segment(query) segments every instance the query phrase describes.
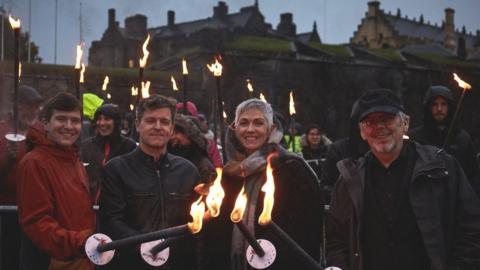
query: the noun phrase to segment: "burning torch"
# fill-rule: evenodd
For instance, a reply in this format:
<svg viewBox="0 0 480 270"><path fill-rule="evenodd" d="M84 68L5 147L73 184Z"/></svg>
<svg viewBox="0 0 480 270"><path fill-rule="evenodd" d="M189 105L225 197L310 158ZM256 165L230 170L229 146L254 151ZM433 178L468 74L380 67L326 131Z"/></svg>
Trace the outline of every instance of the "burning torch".
<svg viewBox="0 0 480 270"><path fill-rule="evenodd" d="M25 136L18 133L18 102L19 102L18 98L19 76L19 38L20 32L21 22L19 18L15 19L11 16L9 16L9 21L14 33L14 86L13 109L13 134L11 133L5 135L5 138L10 141L17 142L25 140Z"/></svg>
<svg viewBox="0 0 480 270"><path fill-rule="evenodd" d="M182 66L183 84L183 111L186 116L188 114L187 105L187 88L188 74L187 63L185 59L183 59L182 62Z"/></svg>
<svg viewBox="0 0 480 270"><path fill-rule="evenodd" d="M76 47L76 53L75 72L75 86L77 99L79 99L80 101L81 94L80 85L82 79L83 81L82 74L82 68L84 71L84 65L81 63L83 52L81 44L78 44Z"/></svg>
<svg viewBox="0 0 480 270"><path fill-rule="evenodd" d="M292 151L295 152L295 146L296 148L295 142L295 138L296 134L295 129L295 118L294 118L296 113L294 101L293 97L293 93L291 90L289 97L289 105L290 125L290 131L289 129L290 137L290 142L288 142L292 144Z"/></svg>
<svg viewBox="0 0 480 270"><path fill-rule="evenodd" d="M176 81L173 75L171 77L172 89L173 93L173 97L176 99L178 98L177 95L179 89L178 89Z"/></svg>
<svg viewBox="0 0 480 270"><path fill-rule="evenodd" d="M254 90L253 86L250 80L251 79L248 79L246 80L248 92L249 94L249 98L253 98L253 94Z"/></svg>
<svg viewBox="0 0 480 270"><path fill-rule="evenodd" d="M142 86L143 79L144 75L144 71L147 61L149 55L149 51L147 49L150 39L150 34L148 34L147 37L142 46L143 58L142 56L139 60L139 78L138 87L141 88ZM137 95L136 105L137 103L137 106L141 97L140 96L140 95Z"/></svg>
<svg viewBox="0 0 480 270"><path fill-rule="evenodd" d="M105 76L102 87L102 89L105 93L105 97L109 100L111 99L111 95L108 92L109 76Z"/></svg>
<svg viewBox="0 0 480 270"><path fill-rule="evenodd" d="M225 136L225 128L222 120L222 112L224 111L223 106L222 91L221 93L220 83L222 72L223 67L216 57L215 61L212 65L207 64L208 69L211 71L216 79L217 109L216 113L214 113L214 127L215 143L217 140L217 121L219 121L220 127L220 131L222 150L222 154L225 163L226 161Z"/></svg>
<svg viewBox="0 0 480 270"><path fill-rule="evenodd" d="M154 241L159 239L178 236L198 233L202 227L202 222L205 211L205 203L202 201L203 195L197 201L192 204L190 214L194 220L186 224L168 228L152 232L129 237L119 240L113 241L106 235L99 233L93 235L88 238L85 245L85 251L89 259L96 265L106 265L113 257L116 249L120 248ZM152 261L153 265L157 264L159 265L163 264L166 260L165 258L161 259L151 255L150 253L146 256ZM148 244L141 248L142 256L144 256L145 250L151 248ZM150 245L155 245L158 243L155 242Z"/></svg>
<svg viewBox="0 0 480 270"><path fill-rule="evenodd" d="M463 89L455 111L453 116L446 136L442 148L445 148L448 144L449 139L459 112L461 106L463 101L464 97L466 91L472 89L471 85L464 81L455 73L453 73L453 77L454 79L462 89Z"/></svg>

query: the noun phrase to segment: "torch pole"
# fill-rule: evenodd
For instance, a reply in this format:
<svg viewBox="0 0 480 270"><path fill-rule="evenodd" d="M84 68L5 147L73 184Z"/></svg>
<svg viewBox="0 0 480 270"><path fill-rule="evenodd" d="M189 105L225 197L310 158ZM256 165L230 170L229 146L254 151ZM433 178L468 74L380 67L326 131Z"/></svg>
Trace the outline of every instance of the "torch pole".
<svg viewBox="0 0 480 270"><path fill-rule="evenodd" d="M461 106L463 101L466 90L464 87L463 90L459 100L457 104L457 106L451 121L449 127L448 131L443 144L442 148L446 149L445 148L448 144L449 139L451 135L451 133L453 129Z"/></svg>
<svg viewBox="0 0 480 270"><path fill-rule="evenodd" d="M138 235L114 241L104 244L98 245L97 250L99 253L103 252L133 245L136 245L141 243L148 242L160 239L165 238L177 236L184 235L191 233L191 232L187 224L168 228L161 230L152 232Z"/></svg>
<svg viewBox="0 0 480 270"><path fill-rule="evenodd" d="M18 104L19 100L18 99L19 77L19 39L20 29L19 27L12 30L14 30L14 36L15 40L14 47L14 93L13 114L13 121L14 135L17 136L18 132Z"/></svg>
<svg viewBox="0 0 480 270"><path fill-rule="evenodd" d="M315 270L324 270L324 268L309 255L305 250L274 222L270 220L269 224L264 225L270 228L281 240L285 242L287 247L295 253L298 257L302 259L302 260L308 268L308 269Z"/></svg>
<svg viewBox="0 0 480 270"><path fill-rule="evenodd" d="M295 147L296 149L295 135L296 137L295 130L295 122L294 115L291 115L290 120L290 131L289 129L290 137L290 142L292 145L292 152L294 152L296 151Z"/></svg>
<svg viewBox="0 0 480 270"><path fill-rule="evenodd" d="M77 68L75 68L75 82L76 96L79 101L81 100L81 96L80 83L80 77L81 69Z"/></svg>
<svg viewBox="0 0 480 270"><path fill-rule="evenodd" d="M184 115L188 115L187 104L187 83L188 75L184 74L183 75L183 109Z"/></svg>
<svg viewBox="0 0 480 270"><path fill-rule="evenodd" d="M265 251L264 250L257 241L253 234L251 232L243 221L238 221L240 222L234 222L237 227L248 242L255 252L259 257L263 257L265 255Z"/></svg>
<svg viewBox="0 0 480 270"><path fill-rule="evenodd" d="M218 110L217 115L219 120L221 141L223 159L224 163L225 164L227 160L226 154L225 143L225 127L223 117L223 112L224 110L223 105L223 101L220 82L221 77L220 76L216 76L216 83Z"/></svg>
<svg viewBox="0 0 480 270"><path fill-rule="evenodd" d="M139 78L138 89L138 93L135 104L135 108L137 107L140 101L142 93L141 94L142 85L144 74L144 69L143 67L139 67Z"/></svg>
<svg viewBox="0 0 480 270"><path fill-rule="evenodd" d="M154 255L159 253L165 249L169 247L175 242L183 238L185 236L183 235L179 236L177 236L168 238L164 241L153 247L150 251L151 254L155 254Z"/></svg>

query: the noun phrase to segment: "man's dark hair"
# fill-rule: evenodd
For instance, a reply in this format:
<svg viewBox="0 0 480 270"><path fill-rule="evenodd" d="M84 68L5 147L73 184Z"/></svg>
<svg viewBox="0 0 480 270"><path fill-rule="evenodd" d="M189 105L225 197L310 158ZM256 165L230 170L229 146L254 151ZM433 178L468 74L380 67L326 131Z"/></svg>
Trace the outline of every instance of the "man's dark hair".
<svg viewBox="0 0 480 270"><path fill-rule="evenodd" d="M79 102L75 96L69 93L65 92L60 92L46 102L45 106L43 108L42 113L43 117L46 121L50 120L54 112L54 110L71 112L72 111L77 111L81 112L81 106Z"/></svg>
<svg viewBox="0 0 480 270"><path fill-rule="evenodd" d="M176 113L176 101L173 99L163 96L155 94L147 98L140 101L138 106L136 110L136 120L139 121L142 119L143 115L146 110L154 110L163 108L167 108L170 110L172 123L174 122L174 118Z"/></svg>

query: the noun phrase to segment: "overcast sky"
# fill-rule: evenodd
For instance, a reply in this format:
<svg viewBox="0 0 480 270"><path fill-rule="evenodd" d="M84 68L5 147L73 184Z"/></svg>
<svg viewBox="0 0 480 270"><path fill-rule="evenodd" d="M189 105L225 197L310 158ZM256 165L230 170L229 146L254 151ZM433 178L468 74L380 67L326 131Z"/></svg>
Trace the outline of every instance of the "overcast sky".
<svg viewBox="0 0 480 270"><path fill-rule="evenodd" d="M116 19L123 28L125 18L135 14L145 14L148 18L148 27L165 25L167 21L167 10L174 10L176 14L176 23L209 17L213 14L213 7L219 1L213 0L58 0L58 28L57 63L73 65L75 61L75 45L79 42L80 36L80 1L82 5L82 34L88 51L92 41L100 39L107 26L108 16L106 11L110 8L116 8ZM312 29L313 21L317 21L319 33L323 42L331 44L346 43L356 29L367 9L367 0L259 0L260 11L265 15L266 21L270 23L276 28L281 13L288 12L293 13L294 22L297 26L297 33L309 31ZM381 0L381 9L395 13L398 7L402 10L402 16L419 18L422 13L426 21L440 24L444 18L444 8L449 7L455 9L455 24L457 29L465 25L467 30L475 33L480 27L480 0ZM6 10L22 19L22 31L28 31L28 19L29 1L31 1L31 25L32 39L40 48L40 56L44 59L44 63L54 63L54 12L55 0L0 0ZM253 4L254 0L226 0L230 12L238 12L241 7Z"/></svg>

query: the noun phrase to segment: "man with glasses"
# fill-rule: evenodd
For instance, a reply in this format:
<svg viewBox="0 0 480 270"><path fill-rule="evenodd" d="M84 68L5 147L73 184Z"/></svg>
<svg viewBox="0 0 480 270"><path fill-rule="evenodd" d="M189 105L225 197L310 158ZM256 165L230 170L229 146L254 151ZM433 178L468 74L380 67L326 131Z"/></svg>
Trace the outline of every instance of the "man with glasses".
<svg viewBox="0 0 480 270"><path fill-rule="evenodd" d="M388 269L392 270L399 269L421 270L430 269L477 269L480 265L480 202L474 193L457 161L448 154L434 147L421 145L403 138L409 127L409 119L400 100L391 90L381 89L366 92L359 100L359 119L360 135L370 146L370 151L358 160L347 159L339 162L340 176L334 191L327 221L327 258L328 264L351 270L364 269L373 270Z"/></svg>

